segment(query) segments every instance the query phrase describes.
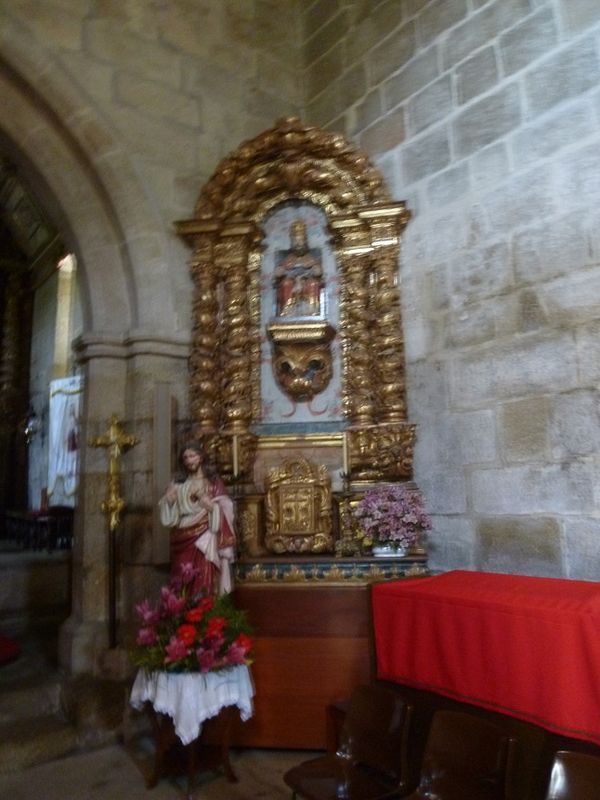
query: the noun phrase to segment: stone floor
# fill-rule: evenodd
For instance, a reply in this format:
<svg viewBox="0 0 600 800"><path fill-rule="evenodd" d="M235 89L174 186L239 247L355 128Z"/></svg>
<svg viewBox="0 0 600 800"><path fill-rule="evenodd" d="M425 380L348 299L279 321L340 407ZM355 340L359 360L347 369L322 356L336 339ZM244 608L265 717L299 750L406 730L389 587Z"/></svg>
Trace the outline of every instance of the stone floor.
<svg viewBox="0 0 600 800"><path fill-rule="evenodd" d="M245 749L232 752L231 762L239 783L231 783L220 773L199 773L192 796L187 794L187 782L185 778L164 778L151 791L145 788L145 779L152 769L152 751L142 743L133 746L110 745L95 751L70 756L26 769L18 773L0 775L0 797L15 800L29 800L36 797L51 800L169 800L192 797L197 800L290 800L291 792L284 784L282 777L286 769L313 755L304 751L255 750Z"/></svg>
<svg viewBox="0 0 600 800"><path fill-rule="evenodd" d="M21 656L0 668L0 798L58 800L135 800L142 798L153 800L174 800L188 797L186 777L164 778L151 790L146 789L146 780L153 771L154 746L144 713L133 712L124 736L99 737L100 745L90 748L89 730L85 738L60 714L60 677L53 667L53 640L47 641L37 637L23 637ZM194 800L253 800L257 799L289 800L291 793L281 778L288 768L313 755L306 751L265 750L233 748L229 759L239 782L230 784L221 772L199 772L195 778Z"/></svg>

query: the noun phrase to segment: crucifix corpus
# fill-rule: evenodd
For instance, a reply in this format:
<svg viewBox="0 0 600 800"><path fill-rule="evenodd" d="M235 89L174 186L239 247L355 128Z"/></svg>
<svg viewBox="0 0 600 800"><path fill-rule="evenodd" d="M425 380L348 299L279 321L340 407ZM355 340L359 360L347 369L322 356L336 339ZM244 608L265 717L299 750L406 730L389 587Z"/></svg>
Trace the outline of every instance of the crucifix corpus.
<svg viewBox="0 0 600 800"><path fill-rule="evenodd" d="M121 422L114 413L109 419L107 431L103 435L92 438L89 442L90 446L106 448L109 456L107 495L105 500L101 504L101 509L108 516L109 538L109 648L116 648L116 531L125 502L120 493L120 459L123 454L139 442L138 438L124 432Z"/></svg>

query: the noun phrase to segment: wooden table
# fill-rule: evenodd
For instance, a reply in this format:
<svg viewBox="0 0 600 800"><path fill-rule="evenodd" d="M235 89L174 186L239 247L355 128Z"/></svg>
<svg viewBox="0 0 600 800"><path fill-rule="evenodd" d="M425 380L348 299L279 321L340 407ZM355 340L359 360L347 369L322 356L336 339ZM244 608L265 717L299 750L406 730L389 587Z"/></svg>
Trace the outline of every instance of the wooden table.
<svg viewBox="0 0 600 800"><path fill-rule="evenodd" d="M234 723L241 717L242 721L249 719L253 712L254 687L248 667L241 665L225 670L206 673L177 673L138 671L131 693L130 702L133 707L139 709L145 708L150 714L156 747L153 772L147 784L150 789L165 775L188 773L188 795L192 792L196 773L199 768L215 769L222 768L230 782L237 781L229 760L229 751Z"/></svg>
<svg viewBox="0 0 600 800"><path fill-rule="evenodd" d="M198 771L218 770L222 769L229 782L238 782L230 762L229 755L233 725L239 718L239 709L235 706L228 706L222 709L217 716L206 721L199 736L185 746L177 735L173 721L169 715L156 712L150 702L146 704L146 710L150 716L155 744L153 771L146 783L147 788L154 788L161 778L171 775L187 774L187 792L190 797L194 790L195 778Z"/></svg>

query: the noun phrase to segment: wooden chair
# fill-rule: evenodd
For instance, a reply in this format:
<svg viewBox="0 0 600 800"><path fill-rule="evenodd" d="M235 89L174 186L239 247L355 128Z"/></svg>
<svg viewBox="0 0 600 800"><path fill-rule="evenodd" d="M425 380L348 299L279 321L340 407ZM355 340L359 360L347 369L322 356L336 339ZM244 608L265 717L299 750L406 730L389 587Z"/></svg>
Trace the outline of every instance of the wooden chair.
<svg viewBox="0 0 600 800"><path fill-rule="evenodd" d="M600 798L600 757L592 755L569 751L560 751L555 754L549 785L545 800L593 800L593 798Z"/></svg>
<svg viewBox="0 0 600 800"><path fill-rule="evenodd" d="M301 797L310 800L337 800L342 797L351 800L374 800L403 792L407 773L407 742L412 709L396 691L377 684L358 687L352 694L342 728L337 752L306 761L288 771L284 776L284 781L293 790L293 798Z"/></svg>
<svg viewBox="0 0 600 800"><path fill-rule="evenodd" d="M497 725L476 715L457 711L442 710L435 712L426 742L418 788L406 799L417 800L432 798L439 800L504 800L508 797L508 788L514 755L515 740L511 738Z"/></svg>

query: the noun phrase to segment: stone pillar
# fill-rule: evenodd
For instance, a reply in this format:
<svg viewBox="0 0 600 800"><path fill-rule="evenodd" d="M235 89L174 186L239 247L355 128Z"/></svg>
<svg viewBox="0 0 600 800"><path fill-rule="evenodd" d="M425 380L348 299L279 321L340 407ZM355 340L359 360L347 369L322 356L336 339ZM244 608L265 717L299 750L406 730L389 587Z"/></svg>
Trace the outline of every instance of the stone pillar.
<svg viewBox="0 0 600 800"><path fill-rule="evenodd" d="M152 466L153 444L152 438L155 388L157 383L169 383L181 409L187 409L187 366L188 346L186 342L162 339L138 334L124 340L107 337L82 337L76 344L76 352L84 374L84 392L80 478L75 518L72 575L72 615L60 631L60 663L73 673L89 673L108 677L128 668L127 649L130 643L134 605L153 592L165 575L155 575L152 529L154 498ZM104 433L109 417L114 413L123 421L125 432L135 434L141 441L121 459L121 492L126 504L117 532L117 649L108 650L108 520L100 505L106 495L108 463L106 451L88 446L90 438Z"/></svg>
<svg viewBox="0 0 600 800"><path fill-rule="evenodd" d="M84 398L81 419L80 477L75 514L72 559L72 603L71 616L61 629L59 651L61 665L73 673L98 673L98 666L101 655L108 647L108 522L99 505L105 497L107 468L105 452L87 447L88 439L102 433L111 414L117 414L121 420L126 418L126 392L127 364L123 344L117 339L104 338L80 339L76 347L84 378Z"/></svg>

